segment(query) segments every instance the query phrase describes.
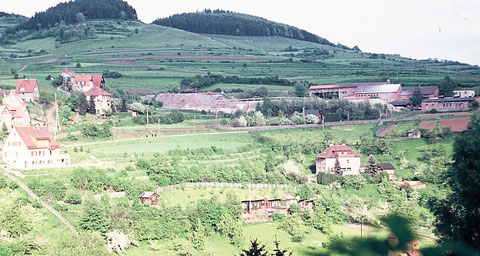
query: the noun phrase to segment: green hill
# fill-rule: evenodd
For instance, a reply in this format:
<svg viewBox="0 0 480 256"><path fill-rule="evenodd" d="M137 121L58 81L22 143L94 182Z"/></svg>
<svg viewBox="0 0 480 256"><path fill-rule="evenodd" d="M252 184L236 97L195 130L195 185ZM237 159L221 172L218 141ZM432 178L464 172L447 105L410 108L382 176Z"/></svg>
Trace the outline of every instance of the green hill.
<svg viewBox="0 0 480 256"><path fill-rule="evenodd" d="M217 10L212 11L207 9L202 12L177 14L166 18L154 20L154 24L172 27L195 33L206 34L232 35L235 36L277 36L307 41L326 45L335 46L334 44L323 38L301 29L291 26L274 22L260 17L227 11ZM341 47L347 49L346 47L338 45Z"/></svg>
<svg viewBox="0 0 480 256"><path fill-rule="evenodd" d="M6 12L0 12L0 37L4 34L7 29L9 29L14 28L14 27L27 21L29 19L26 17L21 15L5 13Z"/></svg>
<svg viewBox="0 0 480 256"><path fill-rule="evenodd" d="M65 40L54 34L39 38L31 36L39 31L28 34L1 48L0 59L0 86L6 87L15 85L16 81L12 72L23 67L18 76L38 79L42 89L52 91L51 81L45 79L47 75L57 76L62 69L67 67L78 73L101 73L105 70L121 72L122 76L118 78L106 78L107 85L116 88L155 92L169 90L180 85L182 79L210 73L247 78L280 76L293 82L300 81L317 84L360 82L390 80L409 86L436 84L446 76L450 76L463 87L473 87L480 84L480 72L478 67L454 62L440 62L433 60L416 60L394 55L368 53L345 49L334 46L277 36L241 36L198 34L178 29L152 24L146 24L133 20L93 20L89 19L81 25L90 28L89 37L75 37ZM223 89L229 92L254 91L261 86L265 86L272 95L295 95L293 86L224 83L211 85L203 90ZM52 30L61 28L52 26Z"/></svg>

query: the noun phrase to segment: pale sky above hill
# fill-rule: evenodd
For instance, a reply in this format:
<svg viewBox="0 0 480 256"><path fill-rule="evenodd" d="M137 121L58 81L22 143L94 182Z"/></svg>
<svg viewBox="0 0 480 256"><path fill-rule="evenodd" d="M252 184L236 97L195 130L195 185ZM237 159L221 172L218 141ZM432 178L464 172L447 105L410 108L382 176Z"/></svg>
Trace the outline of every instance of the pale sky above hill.
<svg viewBox="0 0 480 256"><path fill-rule="evenodd" d="M480 65L480 0L472 0L341 0L219 0L127 0L137 11L139 19L148 23L160 17L167 17L173 14L185 12L192 12L205 9L221 9L250 14L301 28L325 38L334 43L338 42L351 47L358 45L360 49L367 52L388 53L398 53L403 56L421 59L432 58L455 60L472 64ZM0 10L30 16L63 1L59 0L1 0Z"/></svg>

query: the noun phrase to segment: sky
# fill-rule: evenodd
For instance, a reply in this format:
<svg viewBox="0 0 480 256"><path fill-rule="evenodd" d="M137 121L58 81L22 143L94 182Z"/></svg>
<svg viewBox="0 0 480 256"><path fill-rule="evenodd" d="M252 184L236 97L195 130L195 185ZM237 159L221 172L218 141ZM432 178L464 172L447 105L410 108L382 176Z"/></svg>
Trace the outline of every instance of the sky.
<svg viewBox="0 0 480 256"><path fill-rule="evenodd" d="M480 0L319 0L168 0L127 0L127 2L137 10L138 18L147 24L160 17L167 17L176 13L193 12L207 8L212 9L221 9L250 14L263 17L270 20L287 24L301 28L325 38L334 43L339 42L350 47L357 46L363 51L368 52L398 54L407 57L419 59L434 58L459 61L480 66ZM1 0L0 10L24 15L29 17L58 3L63 0Z"/></svg>

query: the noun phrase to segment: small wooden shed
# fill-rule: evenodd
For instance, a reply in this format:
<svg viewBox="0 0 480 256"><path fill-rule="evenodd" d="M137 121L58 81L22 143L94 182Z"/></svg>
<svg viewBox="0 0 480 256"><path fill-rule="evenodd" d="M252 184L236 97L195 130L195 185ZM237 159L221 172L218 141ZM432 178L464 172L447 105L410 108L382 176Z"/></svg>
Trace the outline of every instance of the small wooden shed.
<svg viewBox="0 0 480 256"><path fill-rule="evenodd" d="M155 205L158 204L158 197L159 197L157 193L153 192L143 192L142 194L141 192L140 199L141 203L146 203L144 202L149 201L151 205Z"/></svg>

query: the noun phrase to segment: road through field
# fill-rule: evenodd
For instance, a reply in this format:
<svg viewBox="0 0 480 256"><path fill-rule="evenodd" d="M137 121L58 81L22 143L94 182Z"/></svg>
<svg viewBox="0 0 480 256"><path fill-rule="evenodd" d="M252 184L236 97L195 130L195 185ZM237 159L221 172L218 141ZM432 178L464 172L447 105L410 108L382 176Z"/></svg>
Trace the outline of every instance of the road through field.
<svg viewBox="0 0 480 256"><path fill-rule="evenodd" d="M108 144L112 143L121 142L134 141L141 140L152 139L152 137L143 137L139 138L135 138L116 140L103 141L97 142L84 143L69 145L65 145L64 148L71 147L87 146L94 145ZM232 132L214 132L210 133L190 134L169 135L155 137L155 138L159 138L184 137L202 135L210 135L237 134L248 133L248 131L234 131Z"/></svg>

